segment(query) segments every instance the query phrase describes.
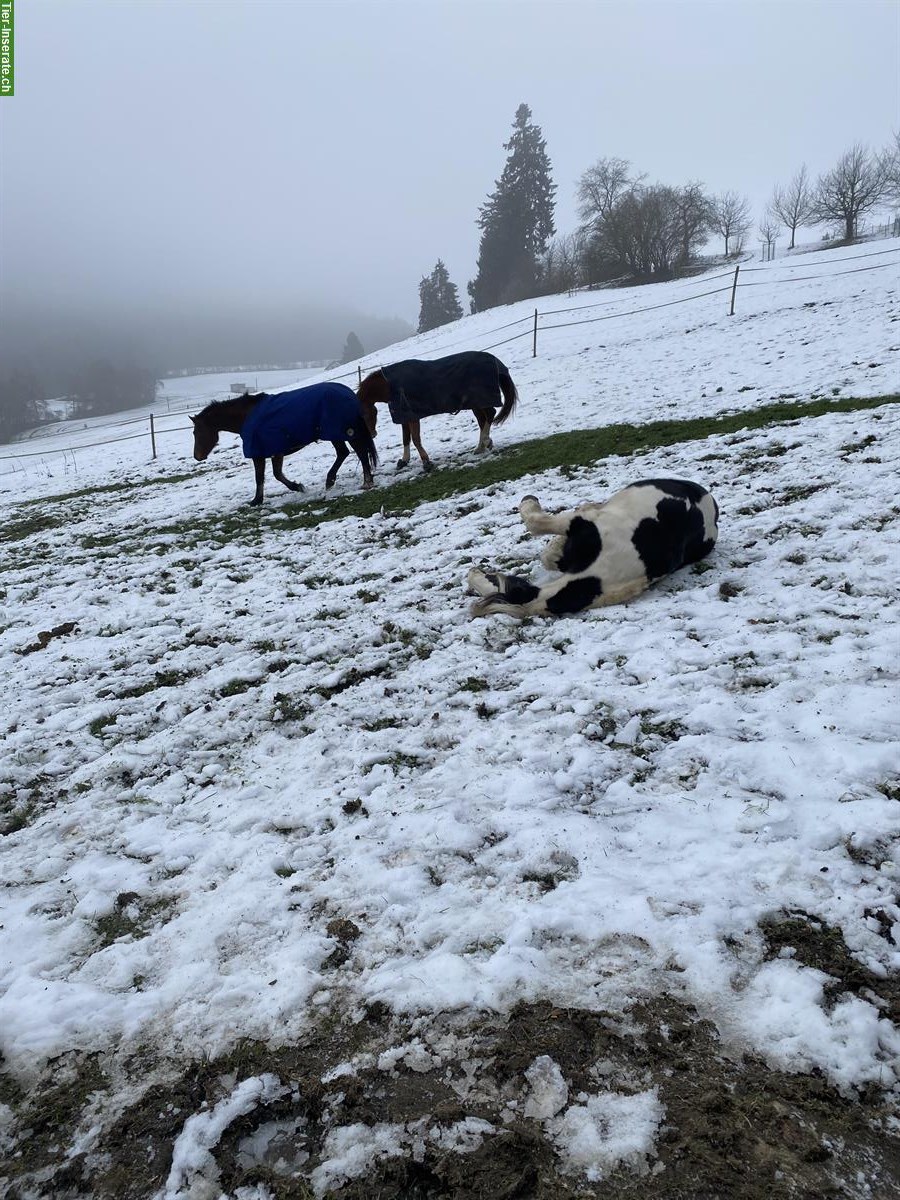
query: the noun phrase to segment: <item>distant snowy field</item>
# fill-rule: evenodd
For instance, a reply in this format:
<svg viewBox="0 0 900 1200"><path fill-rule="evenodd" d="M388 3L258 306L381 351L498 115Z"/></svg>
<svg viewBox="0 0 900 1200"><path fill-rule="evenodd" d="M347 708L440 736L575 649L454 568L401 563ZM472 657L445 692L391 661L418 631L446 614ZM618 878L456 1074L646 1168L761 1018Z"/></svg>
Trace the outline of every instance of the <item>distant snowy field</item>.
<svg viewBox="0 0 900 1200"><path fill-rule="evenodd" d="M900 1037L872 995L827 996L826 976L785 956L767 959L759 922L778 913L805 911L840 929L850 950L877 978L899 969L898 624L900 405L681 444L567 473L555 470L396 513L387 490L382 515L286 531L274 487L250 533L220 546L199 526L181 541L160 526L234 508L251 495L251 470L222 447L185 482L16 507L16 499L171 472L189 461L189 434L170 436L154 465L138 442L77 454L77 475L52 458L1 480L13 520L48 519L32 536L1 544L4 597L0 653L8 715L0 792L15 796L26 824L2 840L0 1048L12 1070L25 1072L66 1050L156 1045L165 1054L215 1053L242 1036L297 1038L314 1014L382 1001L398 1013L507 1008L521 998L616 1011L663 992L686 1000L715 1023L725 1043L792 1070L820 1069L836 1085L897 1086ZM724 316L726 295L607 323L547 332L533 360L527 338L500 349L520 389L522 406L497 443L562 429L747 408L782 395L876 395L896 389L900 364L900 278L894 269L741 291L736 317ZM629 605L556 621L468 620L462 581L473 562L530 572L541 543L525 536L514 506L529 491L548 508L569 507L653 474L694 478L710 487L722 507L720 542L708 562L674 576ZM504 321L496 311L401 346L391 357L487 343L479 332ZM424 425L425 440L439 462L469 454L476 424L461 417ZM570 1149L610 1099L603 1093L553 1119ZM315 496L332 454L320 446L293 461ZM662 1113L650 1092L642 1099L640 1151L649 1151ZM333 964L335 917L359 927L346 962ZM680 284L614 296L623 309L676 296ZM37 634L68 622L76 627L34 650ZM577 1160L591 1178L602 1150ZM359 486L348 463L337 490ZM603 293L545 306L607 301ZM118 919L131 933L107 936Z"/></svg>

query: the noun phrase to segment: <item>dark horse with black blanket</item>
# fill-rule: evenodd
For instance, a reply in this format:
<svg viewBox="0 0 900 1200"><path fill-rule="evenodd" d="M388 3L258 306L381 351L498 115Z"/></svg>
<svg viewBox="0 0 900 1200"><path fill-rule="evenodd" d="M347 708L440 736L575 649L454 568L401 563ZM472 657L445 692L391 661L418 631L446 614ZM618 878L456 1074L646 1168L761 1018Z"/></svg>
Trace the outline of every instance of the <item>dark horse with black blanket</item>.
<svg viewBox="0 0 900 1200"><path fill-rule="evenodd" d="M244 457L253 459L256 478L256 491L251 505L262 504L266 458L271 458L273 476L292 491L304 491L303 485L285 478L282 470L283 458L317 440L331 440L337 456L326 477L326 489L333 485L340 467L349 454L346 443L350 444L362 464L365 490L374 487L373 470L378 460L373 438L374 422L370 426L359 400L351 389L337 383L323 383L271 395L264 393L250 394L211 404L191 419L194 426L194 456L197 461L204 461L218 442L220 430L241 434Z"/></svg>
<svg viewBox="0 0 900 1200"><path fill-rule="evenodd" d="M422 418L441 413L456 413L463 409L473 409L480 431L476 454L493 447L490 435L491 426L505 421L513 413L517 399L517 392L507 367L489 352L475 351L451 355L433 361L407 360L382 368L363 379L358 389L358 395L370 427L375 428L377 403L387 403L394 423L403 425L403 456L398 463L398 471L409 464L411 438L427 472L433 465L421 442L420 423Z"/></svg>

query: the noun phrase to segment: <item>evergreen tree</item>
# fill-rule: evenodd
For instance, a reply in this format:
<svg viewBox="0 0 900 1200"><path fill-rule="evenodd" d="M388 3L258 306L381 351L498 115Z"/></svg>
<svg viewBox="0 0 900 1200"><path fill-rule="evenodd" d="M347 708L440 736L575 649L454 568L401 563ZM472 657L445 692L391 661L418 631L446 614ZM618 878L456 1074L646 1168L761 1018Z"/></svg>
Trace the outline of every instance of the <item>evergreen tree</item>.
<svg viewBox="0 0 900 1200"><path fill-rule="evenodd" d="M347 337L340 361L342 365L356 360L363 357L365 352L361 343L357 335L351 331Z"/></svg>
<svg viewBox="0 0 900 1200"><path fill-rule="evenodd" d="M556 187L551 178L551 166L540 127L532 123L530 107L522 103L517 110L511 138L504 146L508 153L506 164L493 192L481 208L477 224L482 231L476 278L467 285L473 312L534 294L539 270L539 263L554 232L554 198Z"/></svg>
<svg viewBox="0 0 900 1200"><path fill-rule="evenodd" d="M419 285L420 307L418 330L421 333L459 319L463 314L456 285L451 282L446 267L439 259L430 276L423 277Z"/></svg>

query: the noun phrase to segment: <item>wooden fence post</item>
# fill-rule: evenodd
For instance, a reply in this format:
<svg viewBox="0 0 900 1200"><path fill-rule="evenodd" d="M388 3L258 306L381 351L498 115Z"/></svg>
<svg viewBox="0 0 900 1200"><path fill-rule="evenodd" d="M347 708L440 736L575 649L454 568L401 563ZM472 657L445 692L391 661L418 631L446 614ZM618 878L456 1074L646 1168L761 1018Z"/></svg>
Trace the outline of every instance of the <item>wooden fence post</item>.
<svg viewBox="0 0 900 1200"><path fill-rule="evenodd" d="M533 343L533 357L536 357L537 349L537 340L538 318L538 310L534 309Z"/></svg>
<svg viewBox="0 0 900 1200"><path fill-rule="evenodd" d="M358 365L358 381L361 386L362 380L361 369L361 365Z"/></svg>
<svg viewBox="0 0 900 1200"><path fill-rule="evenodd" d="M157 455L155 433L154 416L151 412L150 417L150 431L152 450L152 459L156 459Z"/></svg>
<svg viewBox="0 0 900 1200"><path fill-rule="evenodd" d="M729 315L734 315L735 298L739 269L739 264L736 265L732 289L730 310Z"/></svg>

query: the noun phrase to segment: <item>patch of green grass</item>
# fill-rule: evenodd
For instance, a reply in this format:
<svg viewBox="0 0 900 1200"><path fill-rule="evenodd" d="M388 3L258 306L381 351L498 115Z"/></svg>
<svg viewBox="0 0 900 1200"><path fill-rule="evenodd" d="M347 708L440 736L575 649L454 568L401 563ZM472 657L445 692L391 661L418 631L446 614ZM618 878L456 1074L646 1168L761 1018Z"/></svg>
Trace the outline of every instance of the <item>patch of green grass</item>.
<svg viewBox="0 0 900 1200"><path fill-rule="evenodd" d="M334 685L322 685L317 686L311 689L327 701L336 695L367 680L389 673L389 664L382 663L370 668L364 669L353 667Z"/></svg>
<svg viewBox="0 0 900 1200"><path fill-rule="evenodd" d="M91 720L89 727L89 732L95 737L99 738L106 726L115 723L117 719L117 714L113 713L105 713Z"/></svg>
<svg viewBox="0 0 900 1200"><path fill-rule="evenodd" d="M400 721L395 717L383 717L367 722L362 725L363 730L367 732L376 732L385 729L398 727Z"/></svg>
<svg viewBox="0 0 900 1200"><path fill-rule="evenodd" d="M275 706L273 713L273 719L281 721L303 721L313 710L313 705L303 697L298 697L285 693L276 693L274 698Z"/></svg>
<svg viewBox="0 0 900 1200"><path fill-rule="evenodd" d="M42 514L38 513L33 516L10 520L5 520L0 526L0 542L12 542L21 540L46 531L71 523L71 518L64 513L54 514Z"/></svg>
<svg viewBox="0 0 900 1200"><path fill-rule="evenodd" d="M259 685L261 681L258 679L249 679L235 678L222 685L218 690L218 695L223 698L241 694Z"/></svg>
<svg viewBox="0 0 900 1200"><path fill-rule="evenodd" d="M140 897L137 893L125 892L117 897L113 911L95 921L95 931L100 943L100 949L111 945L122 937L130 937L137 940L147 936L155 919L174 907L175 900L170 897L151 899Z"/></svg>
<svg viewBox="0 0 900 1200"><path fill-rule="evenodd" d="M490 685L486 680L480 677L469 676L460 686L460 690L477 693L488 689Z"/></svg>
<svg viewBox="0 0 900 1200"><path fill-rule="evenodd" d="M118 699L125 699L137 697L159 689L179 686L191 677L192 673L187 671L168 670L166 671L156 672L153 679L126 689L119 693Z"/></svg>
<svg viewBox="0 0 900 1200"><path fill-rule="evenodd" d="M590 466L605 458L645 452L652 449L838 413L864 411L900 402L900 393L873 397L829 399L821 397L806 401L780 400L738 413L631 425L621 424L561 433L508 446L474 465L443 468L398 482L386 483L368 492L353 493L328 500L319 498L284 505L277 529L302 529L349 517L367 518L377 514L390 502L390 515L406 514L423 504L550 470ZM201 544L216 546L236 542L258 544L266 534L266 511L244 505L232 511L191 517L147 532L141 552L152 546L155 538L175 536L183 550ZM57 500L192 478L190 473L159 477L139 483L114 484L53 498ZM89 550L122 543L121 532L82 538L81 546ZM409 530L390 530L390 545L403 546L414 540ZM304 581L309 588L331 581L323 576L308 576ZM48 528L69 520L68 516L46 518ZM802 498L799 494L784 493L781 504ZM25 537L40 530L27 528L17 536ZM7 525L3 536L13 541Z"/></svg>
<svg viewBox="0 0 900 1200"><path fill-rule="evenodd" d="M146 487L182 482L196 477L196 472L183 472L157 476L139 481L129 481L89 487L66 493L29 499L21 502L21 507L52 503L68 502L83 497L139 490Z"/></svg>

